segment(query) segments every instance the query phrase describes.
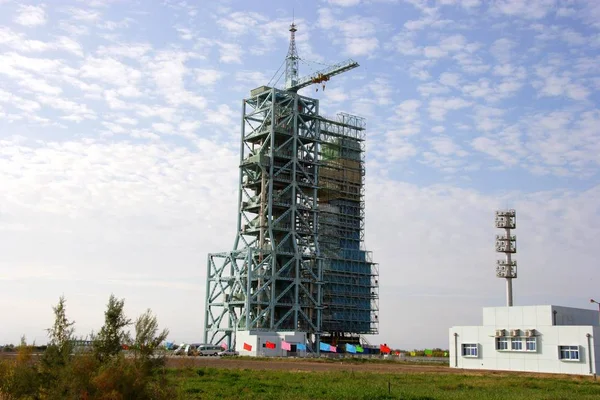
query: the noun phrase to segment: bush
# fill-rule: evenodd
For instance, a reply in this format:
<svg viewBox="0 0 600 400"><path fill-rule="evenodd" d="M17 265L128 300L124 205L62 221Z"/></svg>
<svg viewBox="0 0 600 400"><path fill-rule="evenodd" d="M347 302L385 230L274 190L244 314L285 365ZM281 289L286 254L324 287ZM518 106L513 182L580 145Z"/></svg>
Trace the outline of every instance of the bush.
<svg viewBox="0 0 600 400"><path fill-rule="evenodd" d="M156 352L168 333L166 329L159 333L157 321L149 309L136 320L136 339L134 345L134 359L126 359L121 352L121 345L129 342L129 334L123 329L132 322L123 314L124 300L118 300L111 294L105 315L105 324L93 341L94 353L72 353L73 323L66 318L65 300L61 297L57 306L53 308L55 315L55 325L48 330L51 341L38 361L33 356L34 347L27 344L23 337L14 360L0 360L0 400L27 399L82 399L95 400L108 399L112 400L127 399L177 399L177 391L168 385L167 378L163 370L164 358L158 357Z"/></svg>

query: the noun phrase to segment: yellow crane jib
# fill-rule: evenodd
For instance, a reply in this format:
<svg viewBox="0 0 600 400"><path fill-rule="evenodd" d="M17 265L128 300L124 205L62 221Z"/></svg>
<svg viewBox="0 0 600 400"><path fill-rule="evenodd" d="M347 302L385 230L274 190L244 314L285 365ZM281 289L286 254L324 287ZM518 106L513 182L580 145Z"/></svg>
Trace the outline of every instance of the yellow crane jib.
<svg viewBox="0 0 600 400"><path fill-rule="evenodd" d="M332 77L355 68L359 66L357 62L351 59L342 62L331 66L327 68L317 72L312 75L298 79L296 83L285 88L286 90L297 91L303 88L312 84L322 83L328 81Z"/></svg>

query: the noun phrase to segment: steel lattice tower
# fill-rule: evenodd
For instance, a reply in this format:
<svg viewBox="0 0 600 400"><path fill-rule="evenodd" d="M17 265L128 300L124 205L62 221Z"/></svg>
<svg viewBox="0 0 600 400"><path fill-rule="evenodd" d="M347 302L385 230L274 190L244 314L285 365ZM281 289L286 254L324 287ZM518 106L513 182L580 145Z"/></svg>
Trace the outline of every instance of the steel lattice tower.
<svg viewBox="0 0 600 400"><path fill-rule="evenodd" d="M235 344L235 331L299 331L308 333L312 344L317 348L321 336L334 337L377 333L378 273L370 253L364 250L364 156L365 120L342 112L333 120L319 114L319 100L298 94L298 59L295 43L296 26L292 24L289 50L286 59L286 90L263 86L252 90L249 97L243 100L241 139L237 234L232 251L208 255L204 336L205 342ZM318 77L326 78L355 63L351 62ZM305 78L302 85L310 84L311 78Z"/></svg>

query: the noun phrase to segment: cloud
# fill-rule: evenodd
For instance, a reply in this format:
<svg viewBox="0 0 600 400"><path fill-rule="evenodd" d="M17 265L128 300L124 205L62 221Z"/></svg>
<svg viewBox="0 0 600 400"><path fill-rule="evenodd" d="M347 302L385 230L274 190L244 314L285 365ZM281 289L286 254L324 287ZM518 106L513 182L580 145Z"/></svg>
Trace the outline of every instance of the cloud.
<svg viewBox="0 0 600 400"><path fill-rule="evenodd" d="M408 136L416 134L420 132L420 114L418 111L421 106L421 101L412 99L414 100L405 100L396 107L396 116L393 120L399 120L398 128L394 132L397 134L404 136Z"/></svg>
<svg viewBox="0 0 600 400"><path fill-rule="evenodd" d="M256 12L235 12L217 20L217 24L229 35L238 36L249 33L251 31L257 28L258 25L267 21L268 21L268 18L261 14Z"/></svg>
<svg viewBox="0 0 600 400"><path fill-rule="evenodd" d="M373 54L379 47L379 41L376 36L376 27L377 21L373 18L367 18L356 15L339 20L331 9L322 8L318 10L319 17L318 20L318 26L325 31L330 30L337 30L344 40L345 48L345 53L350 56L373 56ZM337 37L337 34L332 37Z"/></svg>
<svg viewBox="0 0 600 400"><path fill-rule="evenodd" d="M506 63L510 62L512 54L512 50L517 47L517 43L512 40L505 38L495 40L490 49L491 54L497 59L501 62Z"/></svg>
<svg viewBox="0 0 600 400"><path fill-rule="evenodd" d="M439 81L442 85L448 86L450 87L457 88L459 85L461 78L460 74L455 73L443 72L445 73L440 74Z"/></svg>
<svg viewBox="0 0 600 400"><path fill-rule="evenodd" d="M486 154L507 166L519 166L534 174L541 175L574 176L581 178L593 175L600 162L597 155L600 150L600 135L594 127L600 120L600 111L586 111L577 113L567 110L554 111L538 113L524 117L516 123L498 131L499 123L489 129L493 134L477 137L471 143L472 147ZM495 109L479 110L483 114L501 116L503 111Z"/></svg>
<svg viewBox="0 0 600 400"><path fill-rule="evenodd" d="M201 85L209 86L214 84L224 76L224 73L221 71L213 69L200 69L196 71L196 81Z"/></svg>
<svg viewBox="0 0 600 400"><path fill-rule="evenodd" d="M242 60L243 50L241 46L235 43L230 43L220 42L218 43L220 56L218 60L224 63L236 63L241 64Z"/></svg>
<svg viewBox="0 0 600 400"><path fill-rule="evenodd" d="M65 13L69 14L71 18L77 21L86 22L94 22L98 20L101 16L100 12L96 10L88 10L71 7L64 10Z"/></svg>
<svg viewBox="0 0 600 400"><path fill-rule="evenodd" d="M526 2L519 0L496 0L493 4L491 8L493 12L513 17L527 19L533 19L535 20L543 18L554 9L555 0L530 0Z"/></svg>
<svg viewBox="0 0 600 400"><path fill-rule="evenodd" d="M192 56L186 52L176 51L162 51L157 54L147 65L153 78L157 88L167 101L168 104L175 105L187 104L199 109L204 109L207 103L206 99L189 91L185 87L185 82L184 77L190 72L184 63Z"/></svg>
<svg viewBox="0 0 600 400"><path fill-rule="evenodd" d="M437 97L430 100L428 109L430 118L436 121L443 121L449 111L458 110L470 106L471 103L461 98L456 97L448 98L441 98Z"/></svg>
<svg viewBox="0 0 600 400"><path fill-rule="evenodd" d="M140 71L121 62L113 58L106 58L88 57L80 69L80 75L85 78L88 78L100 81L109 85L120 86L135 86L141 78L142 74Z"/></svg>
<svg viewBox="0 0 600 400"><path fill-rule="evenodd" d="M119 58L125 58L138 59L148 54L152 50L152 46L147 43L126 43L122 44L108 46L99 46L96 52L97 55L108 56Z"/></svg>
<svg viewBox="0 0 600 400"><path fill-rule="evenodd" d="M44 8L42 6L20 5L17 12L17 17L15 18L15 22L21 25L28 27L33 27L43 25L46 23L46 17Z"/></svg>
<svg viewBox="0 0 600 400"><path fill-rule="evenodd" d="M533 81L532 85L538 90L538 95L541 97L565 96L576 101L586 100L590 93L588 89L584 85L572 80L568 73L560 72L551 66L539 66L535 68L535 74L539 79Z"/></svg>
<svg viewBox="0 0 600 400"><path fill-rule="evenodd" d="M328 3L334 6L345 7L351 7L360 4L361 0L328 0Z"/></svg>
<svg viewBox="0 0 600 400"><path fill-rule="evenodd" d="M55 50L67 51L76 55L81 56L82 54L81 46L75 40L62 36L58 37L55 41L49 42L45 42L37 40L26 39L25 35L13 31L6 27L0 27L0 44L6 45L15 50L28 53L41 52L45 52Z"/></svg>

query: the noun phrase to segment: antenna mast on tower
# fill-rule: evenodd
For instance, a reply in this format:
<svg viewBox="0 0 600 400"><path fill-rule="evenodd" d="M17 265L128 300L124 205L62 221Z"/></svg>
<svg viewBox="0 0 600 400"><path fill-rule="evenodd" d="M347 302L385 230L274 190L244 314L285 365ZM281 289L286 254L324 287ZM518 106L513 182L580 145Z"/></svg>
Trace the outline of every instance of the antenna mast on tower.
<svg viewBox="0 0 600 400"><path fill-rule="evenodd" d="M297 31L295 23L291 23L289 31L290 31L290 43L288 53L286 57L285 84L286 88L292 87L296 85L298 80L298 59L299 59L296 47L295 38L295 32Z"/></svg>
<svg viewBox="0 0 600 400"><path fill-rule="evenodd" d="M496 265L496 275L497 277L506 279L506 284L507 306L513 306L512 279L517 279L517 264L516 260L512 260L512 254L516 253L516 236L511 234L511 229L516 229L516 212L513 208L509 210L500 210L495 212L495 224L496 228L504 229L505 233L500 235L496 235L496 252L505 253L505 260L497 260Z"/></svg>

